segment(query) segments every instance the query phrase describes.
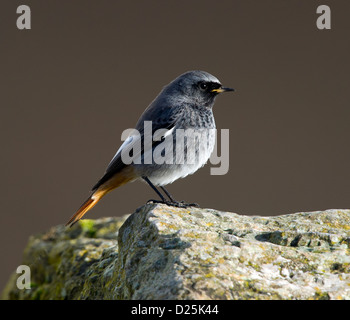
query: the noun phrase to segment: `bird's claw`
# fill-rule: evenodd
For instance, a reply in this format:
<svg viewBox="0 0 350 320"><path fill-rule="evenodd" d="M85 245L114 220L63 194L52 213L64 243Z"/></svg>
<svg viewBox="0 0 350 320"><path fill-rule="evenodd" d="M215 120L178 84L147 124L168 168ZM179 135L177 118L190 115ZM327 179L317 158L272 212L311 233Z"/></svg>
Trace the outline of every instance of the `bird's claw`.
<svg viewBox="0 0 350 320"><path fill-rule="evenodd" d="M151 199L147 201L147 204L152 203L158 203L165 204L169 206L172 206L180 208L197 207L199 207L199 204L195 203L187 203L183 201L171 201L155 200Z"/></svg>

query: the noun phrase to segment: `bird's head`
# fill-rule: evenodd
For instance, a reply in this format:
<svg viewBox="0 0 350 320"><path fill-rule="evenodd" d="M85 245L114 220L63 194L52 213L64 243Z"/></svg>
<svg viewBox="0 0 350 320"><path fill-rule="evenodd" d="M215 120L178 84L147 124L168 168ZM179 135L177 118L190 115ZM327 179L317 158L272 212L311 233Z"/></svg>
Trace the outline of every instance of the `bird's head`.
<svg viewBox="0 0 350 320"><path fill-rule="evenodd" d="M200 106L212 107L216 98L219 93L225 92L234 91L234 89L223 87L219 80L212 75L204 71L190 71L181 75L164 88L164 91L173 101L178 103L182 101Z"/></svg>

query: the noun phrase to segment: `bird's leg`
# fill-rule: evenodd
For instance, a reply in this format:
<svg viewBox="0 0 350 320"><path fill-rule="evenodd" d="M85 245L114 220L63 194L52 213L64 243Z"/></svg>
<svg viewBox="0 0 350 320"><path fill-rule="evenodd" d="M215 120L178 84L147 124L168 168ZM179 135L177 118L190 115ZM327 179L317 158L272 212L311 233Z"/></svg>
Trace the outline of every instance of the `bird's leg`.
<svg viewBox="0 0 350 320"><path fill-rule="evenodd" d="M173 199L173 198L170 194L164 187L160 186L160 187L169 198L171 200L169 201L168 202L160 192L146 176L141 177L144 179L157 194L161 199L162 200L154 200L152 199L147 201L147 203L151 202L158 203L162 203L173 206L181 208L186 208L192 206L199 207L199 205L195 203L189 204L188 204L183 201L179 202Z"/></svg>
<svg viewBox="0 0 350 320"><path fill-rule="evenodd" d="M159 191L146 176L141 177L146 181L149 185L157 194L161 199L161 201L157 200L148 200L147 203L150 202L156 202L163 203L167 203L166 199L164 197Z"/></svg>
<svg viewBox="0 0 350 320"><path fill-rule="evenodd" d="M174 202L178 202L177 201L173 199L170 193L162 186L160 186L160 187L166 195L167 195L171 202L176 203Z"/></svg>

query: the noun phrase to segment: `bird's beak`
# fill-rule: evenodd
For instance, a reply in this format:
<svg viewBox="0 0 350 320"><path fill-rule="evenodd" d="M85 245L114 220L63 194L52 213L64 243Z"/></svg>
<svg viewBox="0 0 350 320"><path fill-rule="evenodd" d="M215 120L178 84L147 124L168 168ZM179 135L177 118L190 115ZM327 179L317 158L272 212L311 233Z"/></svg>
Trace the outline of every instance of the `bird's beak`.
<svg viewBox="0 0 350 320"><path fill-rule="evenodd" d="M230 88L222 87L220 88L211 90L211 92L220 93L225 92L234 91L234 89Z"/></svg>

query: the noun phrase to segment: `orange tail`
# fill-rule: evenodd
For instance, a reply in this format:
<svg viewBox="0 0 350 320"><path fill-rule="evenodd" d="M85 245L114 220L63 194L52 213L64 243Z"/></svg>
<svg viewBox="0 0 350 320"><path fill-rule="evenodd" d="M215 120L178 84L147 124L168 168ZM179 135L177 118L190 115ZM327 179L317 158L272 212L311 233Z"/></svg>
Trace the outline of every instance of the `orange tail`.
<svg viewBox="0 0 350 320"><path fill-rule="evenodd" d="M101 199L107 192L96 192L91 195L81 206L78 210L70 219L66 224L66 226L70 226L71 227L77 222L84 216L86 212L93 208Z"/></svg>
<svg viewBox="0 0 350 320"><path fill-rule="evenodd" d="M70 219L66 224L66 226L70 225L71 226L81 219L85 214L87 212L95 206L101 199L105 195L114 189L126 183L135 179L136 177L133 167L128 166L121 171L114 175L110 177L103 183L98 185L93 193L81 206L78 210Z"/></svg>

